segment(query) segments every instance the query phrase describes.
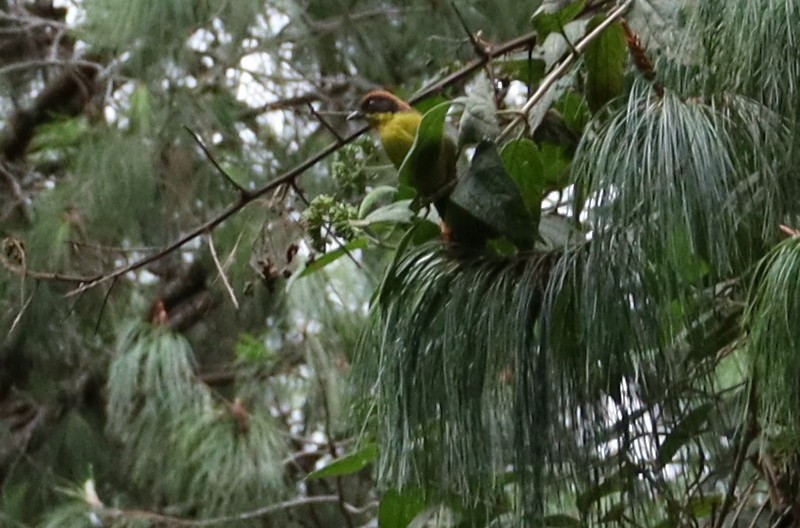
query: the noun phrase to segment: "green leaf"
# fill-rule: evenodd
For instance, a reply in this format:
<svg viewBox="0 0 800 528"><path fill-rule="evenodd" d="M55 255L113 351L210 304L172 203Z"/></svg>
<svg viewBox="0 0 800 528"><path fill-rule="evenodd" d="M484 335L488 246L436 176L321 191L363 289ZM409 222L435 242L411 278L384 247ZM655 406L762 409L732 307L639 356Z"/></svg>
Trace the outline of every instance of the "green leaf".
<svg viewBox="0 0 800 528"><path fill-rule="evenodd" d="M586 100L580 93L573 91L566 91L555 105L556 110L560 113L567 125L576 133L580 133L591 118L591 113Z"/></svg>
<svg viewBox="0 0 800 528"><path fill-rule="evenodd" d="M378 514L378 525L382 528L405 528L421 513L426 509L427 505L422 490L412 488L401 491L391 490L385 493L381 499Z"/></svg>
<svg viewBox="0 0 800 528"><path fill-rule="evenodd" d="M309 275L323 268L352 251L368 247L368 240L365 236L351 241L343 246L327 253L317 258L313 262L305 263L296 269L287 282L286 289L288 291L296 280Z"/></svg>
<svg viewBox="0 0 800 528"><path fill-rule="evenodd" d="M41 125L36 128L36 134L33 139L29 150L31 153L46 150L50 150L59 151L69 147L75 146L82 141L90 130L85 118L81 117L57 120Z"/></svg>
<svg viewBox="0 0 800 528"><path fill-rule="evenodd" d="M532 23L539 36L539 41L543 42L550 33L557 32L561 32L564 26L576 18L581 12L586 4L585 0L580 0L571 3L560 9L554 12L548 12L545 5L536 12L532 19Z"/></svg>
<svg viewBox="0 0 800 528"><path fill-rule="evenodd" d="M477 147L467 174L459 182L450 197L450 201L483 223L495 229L500 236L504 236L522 248L530 247L535 240L536 220L527 207L519 188L506 170L494 142L482 141Z"/></svg>
<svg viewBox="0 0 800 528"><path fill-rule="evenodd" d="M512 179L518 186L526 205L533 215L538 218L542 200L548 192L563 188L569 183L567 169L571 161L559 146L547 144L539 146L530 140L525 138L510 141L503 149L501 158Z"/></svg>
<svg viewBox="0 0 800 528"><path fill-rule="evenodd" d="M414 211L410 209L411 204L413 200L407 199L391 203L374 210L361 220L354 220L350 222L352 226L361 228L380 223L394 223L407 224L411 222L415 215Z"/></svg>
<svg viewBox="0 0 800 528"><path fill-rule="evenodd" d="M398 193L398 189L391 186L385 185L383 186L379 186L371 190L363 199L359 207L358 218L365 218L376 205L384 200L391 201Z"/></svg>
<svg viewBox="0 0 800 528"><path fill-rule="evenodd" d="M516 59L501 61L495 63L499 72L512 80L516 80L524 83L529 86L536 86L545 75L546 65L545 61L540 59L525 59Z"/></svg>
<svg viewBox="0 0 800 528"><path fill-rule="evenodd" d="M563 528L582 527L580 520L565 514L554 514L546 516L542 519L542 526L550 528Z"/></svg>
<svg viewBox="0 0 800 528"><path fill-rule="evenodd" d="M624 72L627 53L627 45L625 32L620 22L615 22L603 31L601 35L589 44L584 53L584 60L588 71L586 83L586 98L591 110L595 112L610 100L617 96L622 92L624 85ZM597 16L590 21L587 31L594 29L605 19L601 16Z"/></svg>
<svg viewBox="0 0 800 528"><path fill-rule="evenodd" d="M310 473L305 479L310 480L332 477L337 477L351 475L360 471L366 467L376 459L378 455L378 448L376 444L370 443L359 450L338 459L326 466Z"/></svg>
<svg viewBox="0 0 800 528"><path fill-rule="evenodd" d="M416 246L437 238L441 235L441 229L439 225L426 219L422 219L415 223L415 224L411 241Z"/></svg>
<svg viewBox="0 0 800 528"><path fill-rule="evenodd" d="M399 170L398 178L401 185L411 185L417 175L424 170L434 166L440 154L442 140L444 133L445 118L450 107L450 101L439 104L426 112L421 120L414 143Z"/></svg>
<svg viewBox="0 0 800 528"><path fill-rule="evenodd" d="M476 80L466 98L462 99L464 106L459 125L457 145L460 151L464 146L475 144L484 139L493 140L499 133L499 126L494 98L494 90L487 76L483 75Z"/></svg>
<svg viewBox="0 0 800 528"><path fill-rule="evenodd" d="M526 138L511 141L504 146L501 156L503 164L511 178L518 186L525 204L530 212L536 217L540 216L541 202L545 193L545 183L542 177L543 167L539 149L534 142Z"/></svg>
<svg viewBox="0 0 800 528"><path fill-rule="evenodd" d="M690 411L670 432L661 446L657 458L657 462L662 467L672 460L675 454L694 437L699 433L701 429L706 423L709 417L710 412L713 408L712 403L705 403Z"/></svg>

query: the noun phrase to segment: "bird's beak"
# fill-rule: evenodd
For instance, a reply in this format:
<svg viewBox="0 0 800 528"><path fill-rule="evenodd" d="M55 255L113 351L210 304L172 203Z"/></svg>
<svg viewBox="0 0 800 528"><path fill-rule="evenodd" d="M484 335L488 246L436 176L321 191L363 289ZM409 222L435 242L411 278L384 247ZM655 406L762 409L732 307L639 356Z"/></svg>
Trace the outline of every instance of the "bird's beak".
<svg viewBox="0 0 800 528"><path fill-rule="evenodd" d="M357 110L349 114L346 118L346 120L359 120L364 118L364 114L361 111Z"/></svg>

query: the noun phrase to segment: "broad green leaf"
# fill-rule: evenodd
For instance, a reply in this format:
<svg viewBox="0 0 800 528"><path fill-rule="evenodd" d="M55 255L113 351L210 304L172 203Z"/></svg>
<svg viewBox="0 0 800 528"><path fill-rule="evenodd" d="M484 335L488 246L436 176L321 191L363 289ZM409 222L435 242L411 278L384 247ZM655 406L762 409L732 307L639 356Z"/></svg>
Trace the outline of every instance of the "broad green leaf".
<svg viewBox="0 0 800 528"><path fill-rule="evenodd" d="M462 99L464 107L459 124L457 145L460 150L465 146L475 144L484 139L493 140L499 133L499 126L494 97L494 90L490 81L486 76L482 75L473 84L466 98Z"/></svg>
<svg viewBox="0 0 800 528"><path fill-rule="evenodd" d="M305 479L310 480L332 477L337 477L351 475L358 472L366 467L376 459L378 455L378 448L376 444L369 443L357 451L347 455L334 461L330 464L309 474Z"/></svg>
<svg viewBox="0 0 800 528"><path fill-rule="evenodd" d="M560 113L567 125L576 133L580 133L591 118L591 113L586 100L582 95L575 91L566 91L555 105L555 109Z"/></svg>
<svg viewBox="0 0 800 528"><path fill-rule="evenodd" d="M495 143L483 141L477 147L467 174L460 180L450 197L452 202L481 222L495 229L500 236L504 236L522 248L530 247L535 240L536 220L527 207L519 188L504 167Z"/></svg>
<svg viewBox="0 0 800 528"><path fill-rule="evenodd" d="M421 100L413 105L415 109L424 115L429 111L443 103L447 103L449 100L441 96L436 96Z"/></svg>
<svg viewBox="0 0 800 528"><path fill-rule="evenodd" d="M615 22L603 31L601 35L589 44L584 53L584 61L588 70L586 82L586 98L590 109L595 112L610 100L617 96L622 92L624 85L624 72L627 53L626 35L621 23ZM597 16L590 21L587 31L594 29L605 19L601 16Z"/></svg>
<svg viewBox="0 0 800 528"><path fill-rule="evenodd" d="M657 461L660 466L663 466L670 462L676 453L694 437L699 433L706 423L709 417L710 412L713 408L712 403L705 403L690 411L670 432L662 444L657 457Z"/></svg>
<svg viewBox="0 0 800 528"><path fill-rule="evenodd" d="M499 72L507 76L512 80L517 80L529 86L536 86L545 74L546 64L544 60L531 58L531 59L524 58L522 59L514 59L502 61L495 63Z"/></svg>
<svg viewBox="0 0 800 528"><path fill-rule="evenodd" d="M539 36L539 41L543 42L550 33L562 31L563 27L568 23L575 19L581 12L586 4L585 0L579 0L570 3L560 9L553 11L550 10L547 3L543 3L542 7L535 13L532 19L532 23ZM560 2L550 2L556 7Z"/></svg>
<svg viewBox="0 0 800 528"><path fill-rule="evenodd" d="M296 280L309 275L323 268L352 251L368 247L368 238L362 237L351 241L343 246L318 257L312 262L306 263L297 268L287 282L286 289L288 291Z"/></svg>
<svg viewBox="0 0 800 528"><path fill-rule="evenodd" d="M577 528L582 526L580 520L565 514L555 514L546 516L542 520L542 526L550 528Z"/></svg>
<svg viewBox="0 0 800 528"><path fill-rule="evenodd" d="M414 245L419 245L421 244L437 238L441 235L441 227L435 223L425 219L422 219L415 224L415 227L413 232L412 241Z"/></svg>
<svg viewBox="0 0 800 528"><path fill-rule="evenodd" d="M358 218L365 218L374 207L377 204L385 200L390 202L398 192L398 189L395 187L385 185L383 186L379 186L371 190L363 199L359 207Z"/></svg>
<svg viewBox="0 0 800 528"><path fill-rule="evenodd" d="M444 133L445 118L450 107L451 102L445 102L437 105L426 112L421 120L414 143L399 170L398 178L401 185L412 185L416 175L425 170L429 170L434 167L440 154L442 140Z"/></svg>
<svg viewBox="0 0 800 528"><path fill-rule="evenodd" d="M381 498L378 513L378 525L382 528L405 528L421 513L426 509L427 505L422 490L412 488L401 491L391 490L385 493Z"/></svg>
<svg viewBox="0 0 800 528"><path fill-rule="evenodd" d="M393 202L377 209L369 213L364 219L351 221L351 225L355 227L366 227L380 223L396 223L407 224L411 222L415 215L414 211L410 209L411 204L413 200L407 199Z"/></svg>
<svg viewBox="0 0 800 528"><path fill-rule="evenodd" d="M503 164L511 178L518 186L525 204L530 212L536 217L540 215L542 199L545 193L545 184L542 174L543 168L539 149L534 142L526 138L511 141L504 146L501 155Z"/></svg>

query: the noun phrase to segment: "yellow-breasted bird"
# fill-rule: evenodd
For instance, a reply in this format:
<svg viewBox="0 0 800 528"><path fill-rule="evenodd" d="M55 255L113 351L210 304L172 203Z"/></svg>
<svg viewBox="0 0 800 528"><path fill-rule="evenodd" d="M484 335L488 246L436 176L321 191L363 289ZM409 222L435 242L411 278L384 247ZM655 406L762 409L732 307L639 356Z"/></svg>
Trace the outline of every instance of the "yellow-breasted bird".
<svg viewBox="0 0 800 528"><path fill-rule="evenodd" d="M393 164L399 169L414 144L422 118L421 114L406 102L386 90L375 90L366 94L362 99L357 110L348 116L348 119L363 119L378 132L384 149ZM409 184L414 187L421 201L426 203L433 201L441 218L446 219L447 203L447 195L452 191L456 178L456 163L457 153L455 145L451 139L445 135L441 140L431 144L422 144L417 146L414 164L409 171Z"/></svg>

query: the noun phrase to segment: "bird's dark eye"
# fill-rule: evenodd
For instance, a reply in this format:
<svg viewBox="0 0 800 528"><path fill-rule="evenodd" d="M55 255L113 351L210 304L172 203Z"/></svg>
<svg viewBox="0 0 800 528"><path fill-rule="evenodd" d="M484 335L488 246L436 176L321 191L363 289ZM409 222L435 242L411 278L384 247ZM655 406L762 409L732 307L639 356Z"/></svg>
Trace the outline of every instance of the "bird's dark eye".
<svg viewBox="0 0 800 528"><path fill-rule="evenodd" d="M384 97L372 97L365 100L362 106L362 110L366 113L389 113L397 111L397 104L391 99Z"/></svg>

